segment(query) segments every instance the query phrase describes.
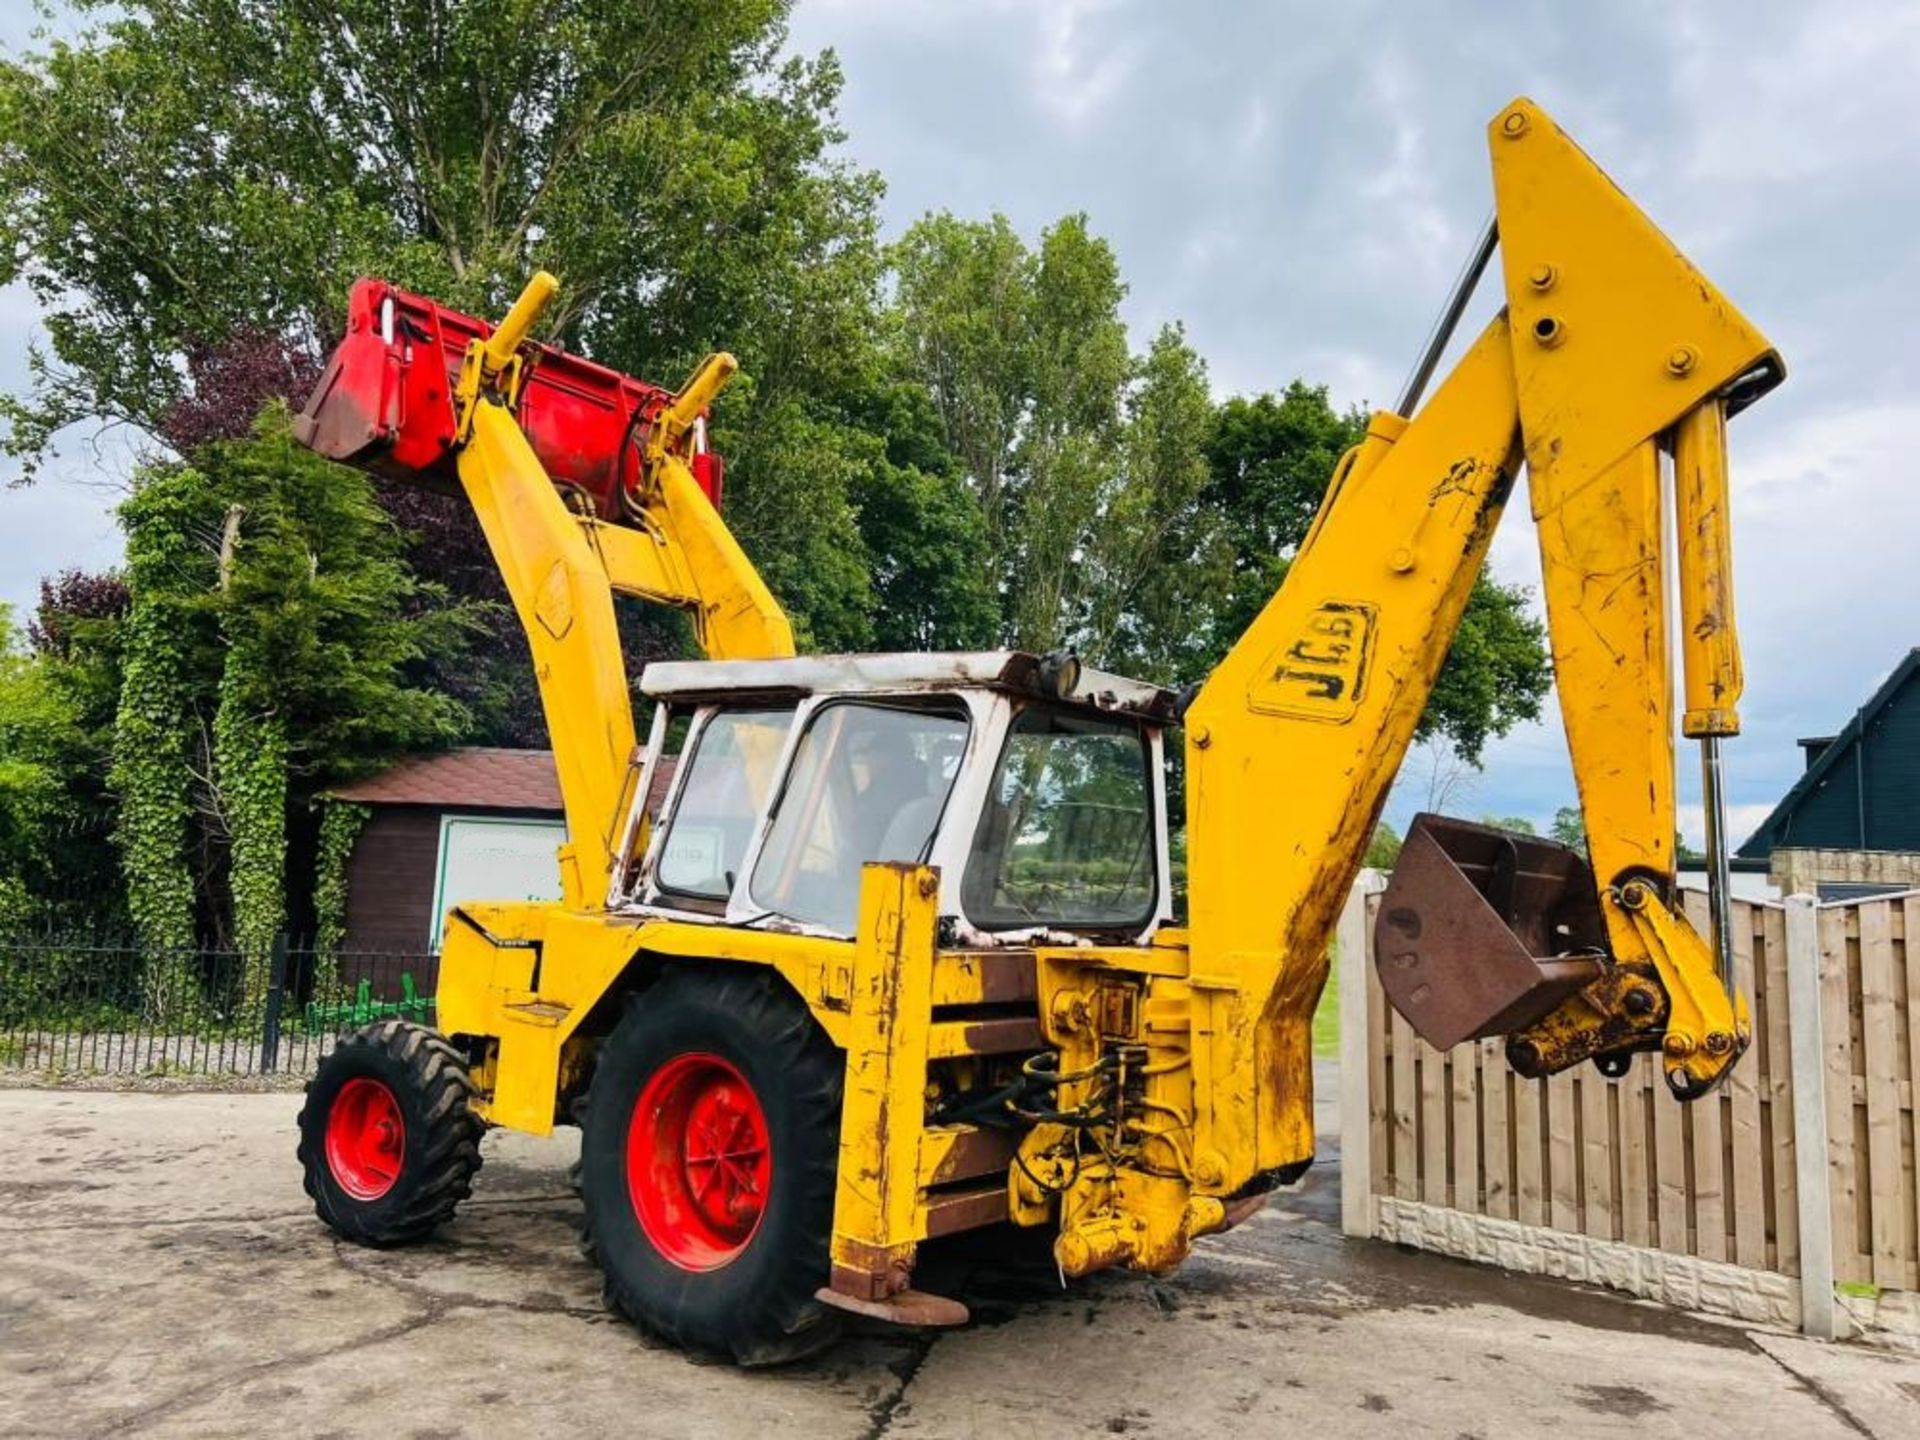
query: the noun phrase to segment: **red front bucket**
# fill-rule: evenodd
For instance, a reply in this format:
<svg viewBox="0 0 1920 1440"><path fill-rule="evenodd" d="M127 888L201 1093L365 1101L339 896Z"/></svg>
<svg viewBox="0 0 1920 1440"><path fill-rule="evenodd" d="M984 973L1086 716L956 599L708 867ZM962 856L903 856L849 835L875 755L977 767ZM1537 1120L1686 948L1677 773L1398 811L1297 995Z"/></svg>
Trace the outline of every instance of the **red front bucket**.
<svg viewBox="0 0 1920 1440"><path fill-rule="evenodd" d="M455 424L452 394L468 344L492 333L487 323L374 279L361 279L350 292L348 329L296 423L296 438L319 454L389 478L457 490L453 448ZM516 416L547 473L602 520L625 519L623 499L638 479L646 430L672 393L548 345L529 345L531 366ZM721 481L718 457L705 453L703 443L692 467L709 499L718 505Z"/></svg>

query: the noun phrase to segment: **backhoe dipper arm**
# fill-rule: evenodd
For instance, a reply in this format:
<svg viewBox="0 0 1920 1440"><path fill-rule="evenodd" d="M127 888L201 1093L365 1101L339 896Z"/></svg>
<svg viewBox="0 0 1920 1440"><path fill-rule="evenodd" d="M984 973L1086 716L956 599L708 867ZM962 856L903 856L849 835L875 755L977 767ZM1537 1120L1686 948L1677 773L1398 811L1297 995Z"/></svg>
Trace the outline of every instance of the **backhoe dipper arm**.
<svg viewBox="0 0 1920 1440"><path fill-rule="evenodd" d="M1202 1153L1256 1155L1255 1173L1299 1163L1312 1149L1310 1112L1291 1097L1311 1093L1310 1016L1326 975L1328 938L1452 640L1523 457L1539 535L1555 672L1591 848L1592 876L1571 853L1474 827L1415 826L1382 907L1377 958L1389 998L1434 1045L1505 1033L1516 1068L1540 1075L1587 1058L1661 1047L1670 1088L1691 1097L1720 1078L1744 1044L1747 1022L1709 948L1675 908L1672 713L1662 512L1662 446L1677 447L1688 734L1734 734L1740 673L1730 614L1723 419L1780 376L1773 349L1541 110L1523 98L1497 115L1489 131L1506 304L1414 417L1376 413L1363 442L1343 462L1283 586L1199 692L1187 715L1195 1137Z"/></svg>

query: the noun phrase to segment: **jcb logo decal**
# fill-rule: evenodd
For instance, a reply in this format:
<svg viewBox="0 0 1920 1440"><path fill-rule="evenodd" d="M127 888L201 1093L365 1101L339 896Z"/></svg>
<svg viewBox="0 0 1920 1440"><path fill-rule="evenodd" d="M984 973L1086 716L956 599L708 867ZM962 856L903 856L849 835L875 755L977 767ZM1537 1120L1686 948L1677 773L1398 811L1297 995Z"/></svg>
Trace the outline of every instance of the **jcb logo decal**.
<svg viewBox="0 0 1920 1440"><path fill-rule="evenodd" d="M1336 724L1351 719L1365 693L1377 610L1366 604L1325 601L1312 610L1294 635L1271 653L1249 686L1249 705L1256 711Z"/></svg>

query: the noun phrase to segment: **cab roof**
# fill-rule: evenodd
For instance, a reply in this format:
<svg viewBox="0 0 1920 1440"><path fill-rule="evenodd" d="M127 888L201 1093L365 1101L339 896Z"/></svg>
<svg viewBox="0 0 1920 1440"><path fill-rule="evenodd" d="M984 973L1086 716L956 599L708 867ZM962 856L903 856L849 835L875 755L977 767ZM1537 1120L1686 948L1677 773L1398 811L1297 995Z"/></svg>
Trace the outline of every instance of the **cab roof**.
<svg viewBox="0 0 1920 1440"><path fill-rule="evenodd" d="M746 695L788 695L889 693L984 688L1167 724L1178 719L1176 694L1157 685L1067 663L1078 675L1062 675L1059 657L1042 658L1026 652L1003 650L943 653L916 652L813 656L760 660L654 662L644 670L638 687L642 694L661 700L731 699Z"/></svg>

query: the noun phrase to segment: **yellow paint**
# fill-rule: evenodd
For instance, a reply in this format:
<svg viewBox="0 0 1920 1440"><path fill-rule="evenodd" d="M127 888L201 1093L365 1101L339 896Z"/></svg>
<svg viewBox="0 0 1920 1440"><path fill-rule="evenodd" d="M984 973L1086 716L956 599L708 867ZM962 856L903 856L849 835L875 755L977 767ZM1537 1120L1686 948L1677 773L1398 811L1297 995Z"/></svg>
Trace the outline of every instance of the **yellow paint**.
<svg viewBox="0 0 1920 1440"><path fill-rule="evenodd" d="M917 1241L925 1236L921 1212L922 1145L938 903L938 874L931 867L875 863L864 868L852 960L852 991L847 1035L848 1059L841 1122L841 1142L831 1248L834 1288L866 1300L881 1300L908 1287Z"/></svg>
<svg viewBox="0 0 1920 1440"><path fill-rule="evenodd" d="M1744 683L1733 612L1730 510L1724 408L1716 399L1697 406L1676 427L1674 439L1675 512L1678 543L1681 610L1680 623L1685 699L1682 733L1690 737L1738 734L1740 725L1737 709Z"/></svg>
<svg viewBox="0 0 1920 1440"><path fill-rule="evenodd" d="M1194 1041L1196 1074L1204 1079L1194 1118L1199 1143L1225 1157L1227 1173L1216 1192L1226 1194L1256 1174L1312 1155L1310 1018L1325 978L1327 940L1475 580L1517 465L1517 420L1505 319L1495 319L1466 354L1415 424L1401 428L1388 416L1376 421L1359 458L1278 592L1207 681L1187 716L1191 981L1199 1014ZM1327 633L1335 615L1354 621L1344 638Z"/></svg>

